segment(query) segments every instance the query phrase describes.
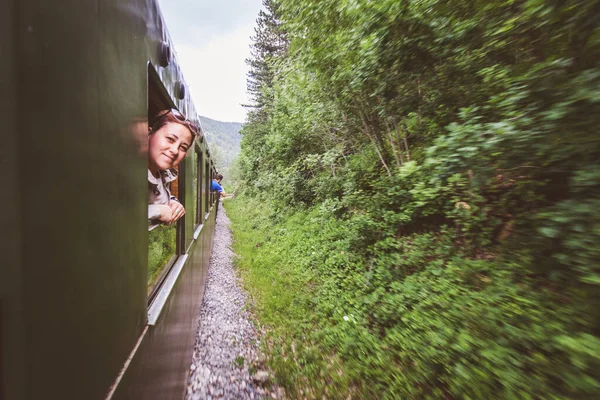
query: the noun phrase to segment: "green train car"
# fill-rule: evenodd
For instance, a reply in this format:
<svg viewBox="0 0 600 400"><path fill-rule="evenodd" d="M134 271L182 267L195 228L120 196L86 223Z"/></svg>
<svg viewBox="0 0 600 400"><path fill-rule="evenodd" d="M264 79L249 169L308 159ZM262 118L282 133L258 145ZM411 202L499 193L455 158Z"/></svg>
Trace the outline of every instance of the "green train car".
<svg viewBox="0 0 600 400"><path fill-rule="evenodd" d="M178 196L188 211L174 230L156 239L158 230L149 230L147 218L147 141L149 117L161 109L176 108L199 126L199 118L175 55L174 48L156 0L8 0L0 3L0 54L2 142L0 149L1 176L6 192L2 199L0 254L0 398L4 400L23 399L181 399L184 395L192 356L215 224L217 198L209 192L211 175L216 171L205 140L199 139L179 167Z"/></svg>

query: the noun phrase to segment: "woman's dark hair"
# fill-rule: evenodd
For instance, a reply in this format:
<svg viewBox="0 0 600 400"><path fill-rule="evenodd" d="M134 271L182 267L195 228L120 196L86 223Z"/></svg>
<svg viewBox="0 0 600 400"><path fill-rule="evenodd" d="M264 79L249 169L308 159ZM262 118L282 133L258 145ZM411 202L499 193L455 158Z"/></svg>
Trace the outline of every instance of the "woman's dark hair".
<svg viewBox="0 0 600 400"><path fill-rule="evenodd" d="M187 120L183 121L176 117L173 113L168 110L161 110L151 119L152 123L150 131L150 135L157 131L168 123L175 123L180 124L188 128L192 135L192 142L196 139L197 133L187 124L191 124L195 127L191 122ZM198 131L198 135L202 135L202 133Z"/></svg>

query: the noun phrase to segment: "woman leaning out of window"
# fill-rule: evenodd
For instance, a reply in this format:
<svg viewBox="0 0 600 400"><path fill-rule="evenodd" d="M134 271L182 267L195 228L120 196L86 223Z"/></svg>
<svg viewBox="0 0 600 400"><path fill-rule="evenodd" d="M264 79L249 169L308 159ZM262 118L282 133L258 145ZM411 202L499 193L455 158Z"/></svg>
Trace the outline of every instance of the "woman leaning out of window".
<svg viewBox="0 0 600 400"><path fill-rule="evenodd" d="M185 215L185 210L183 206L170 192L170 183L177 178L177 171L175 167L181 162L192 145L196 135L200 134L199 129L177 110L172 109L163 111L157 114L149 130L148 145L148 218L150 223L161 223L169 225L174 223Z"/></svg>

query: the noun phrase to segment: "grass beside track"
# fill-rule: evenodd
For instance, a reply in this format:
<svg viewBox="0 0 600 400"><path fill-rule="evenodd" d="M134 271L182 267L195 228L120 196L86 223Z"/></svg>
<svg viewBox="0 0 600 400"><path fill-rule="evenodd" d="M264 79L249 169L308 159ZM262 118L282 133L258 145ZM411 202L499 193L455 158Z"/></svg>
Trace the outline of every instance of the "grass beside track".
<svg viewBox="0 0 600 400"><path fill-rule="evenodd" d="M484 257L471 257L456 246L456 230L442 227L437 232L424 232L376 242L370 250L360 246L365 216L359 213L346 220L337 219L327 206L281 214L259 199L238 197L225 203L232 224L237 266L250 297L249 306L267 332L265 355L277 381L291 398L365 399L532 398L580 398L556 393L567 392L594 393L599 387L593 376L598 358L595 350L600 342L582 328L570 332L573 315L585 322L591 312L585 303L566 301L579 293L567 289L557 292L553 287L539 288L539 278L521 273L533 261L519 253L502 256L488 254ZM557 371L567 371L579 384L565 388L553 387Z"/></svg>
<svg viewBox="0 0 600 400"><path fill-rule="evenodd" d="M320 224L308 214L300 212L283 219L275 214L266 203L253 199L241 197L224 202L232 227L236 256L235 265L242 277L245 289L249 292L249 307L268 334L264 343L267 361L277 380L291 398L330 398L347 398L348 384L343 367L322 341L322 322L316 312L317 303L316 294L320 289L321 284L311 266L306 263L308 258L299 255L305 253L312 257L323 251L310 241L310 237Z"/></svg>

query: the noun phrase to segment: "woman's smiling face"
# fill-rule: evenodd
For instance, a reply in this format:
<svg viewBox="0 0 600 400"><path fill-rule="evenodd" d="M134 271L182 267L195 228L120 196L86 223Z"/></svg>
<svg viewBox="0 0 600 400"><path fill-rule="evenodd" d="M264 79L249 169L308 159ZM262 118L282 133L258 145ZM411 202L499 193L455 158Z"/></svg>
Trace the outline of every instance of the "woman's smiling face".
<svg viewBox="0 0 600 400"><path fill-rule="evenodd" d="M178 165L185 156L192 144L193 137L191 131L184 125L172 122L168 122L149 136L149 147L148 151L149 161L148 165L151 172L156 172L173 168Z"/></svg>

